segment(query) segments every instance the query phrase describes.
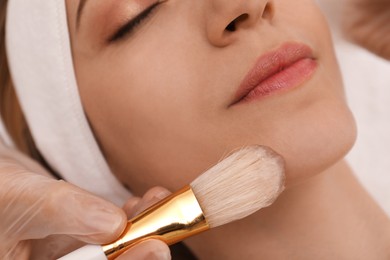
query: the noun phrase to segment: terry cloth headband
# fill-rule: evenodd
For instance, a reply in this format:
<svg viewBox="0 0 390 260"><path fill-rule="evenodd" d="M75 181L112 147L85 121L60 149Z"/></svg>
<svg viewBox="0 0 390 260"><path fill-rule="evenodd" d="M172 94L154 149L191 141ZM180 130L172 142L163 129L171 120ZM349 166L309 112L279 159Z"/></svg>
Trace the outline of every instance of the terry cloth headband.
<svg viewBox="0 0 390 260"><path fill-rule="evenodd" d="M111 172L95 140L83 110L77 86L72 58L66 11L65 0L9 0L7 12L6 29L6 45L9 65L15 87L25 116L37 147L49 165L66 180L82 188L120 205L131 195L119 182Z"/></svg>

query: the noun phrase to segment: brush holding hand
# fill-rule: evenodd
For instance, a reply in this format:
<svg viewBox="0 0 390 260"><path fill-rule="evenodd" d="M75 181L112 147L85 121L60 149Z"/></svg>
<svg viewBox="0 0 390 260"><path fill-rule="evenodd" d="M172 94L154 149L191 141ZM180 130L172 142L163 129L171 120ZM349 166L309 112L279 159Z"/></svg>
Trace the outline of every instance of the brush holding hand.
<svg viewBox="0 0 390 260"><path fill-rule="evenodd" d="M102 246L98 245L89 245L81 248L59 259L62 260L75 260L79 259L94 260L118 259L125 251L148 239L158 239L169 245L176 243L196 234L246 217L263 208L272 204L284 189L284 163L282 158L270 149L262 146L250 146L239 150L208 170L182 189L155 204L128 221L127 227L121 236L113 242Z"/></svg>
<svg viewBox="0 0 390 260"><path fill-rule="evenodd" d="M343 26L347 37L378 55L390 61L390 0L345 0L343 19Z"/></svg>
<svg viewBox="0 0 390 260"><path fill-rule="evenodd" d="M20 260L35 259L43 260L48 259L53 259L63 252L80 246L85 243L101 243L108 242L114 239L123 231L127 218L123 210L106 201L63 181L55 180L40 166L30 159L18 152L5 147L0 140L0 260L16 259ZM122 260L128 259L137 260L150 258L163 260L170 259L169 249L164 243L154 240L149 240L134 247L121 256ZM125 212L129 215L154 203L161 193L161 189L151 189L142 200L135 198L130 199L124 208Z"/></svg>

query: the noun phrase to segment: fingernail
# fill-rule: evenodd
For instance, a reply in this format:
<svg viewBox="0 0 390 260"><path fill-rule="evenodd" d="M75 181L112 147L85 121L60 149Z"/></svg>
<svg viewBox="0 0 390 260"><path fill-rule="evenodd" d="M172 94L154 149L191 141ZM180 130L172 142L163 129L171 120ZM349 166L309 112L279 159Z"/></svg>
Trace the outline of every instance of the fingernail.
<svg viewBox="0 0 390 260"><path fill-rule="evenodd" d="M163 260L170 260L171 258L170 250L169 249L167 245L160 241L151 239L153 240L146 241L145 247L146 245L152 251L148 251L154 256L152 258L150 254L148 258Z"/></svg>
<svg viewBox="0 0 390 260"><path fill-rule="evenodd" d="M122 216L116 211L112 211L108 209L100 208L95 208L95 210L91 212L88 216L87 220L91 226L93 226L98 230L99 230L103 233L111 233L115 231L121 226L122 220Z"/></svg>
<svg viewBox="0 0 390 260"><path fill-rule="evenodd" d="M79 201L84 213L82 217L84 222L87 226L92 228L98 233L111 233L117 230L122 224L123 218L119 211L114 208L114 206L104 201L94 197L88 195L80 194L75 197Z"/></svg>
<svg viewBox="0 0 390 260"><path fill-rule="evenodd" d="M164 260L170 260L171 258L171 254L165 250L163 251L156 251L155 254L157 259Z"/></svg>
<svg viewBox="0 0 390 260"><path fill-rule="evenodd" d="M153 198L155 198L159 200L161 200L167 197L171 194L169 191L162 191L158 193L153 196Z"/></svg>

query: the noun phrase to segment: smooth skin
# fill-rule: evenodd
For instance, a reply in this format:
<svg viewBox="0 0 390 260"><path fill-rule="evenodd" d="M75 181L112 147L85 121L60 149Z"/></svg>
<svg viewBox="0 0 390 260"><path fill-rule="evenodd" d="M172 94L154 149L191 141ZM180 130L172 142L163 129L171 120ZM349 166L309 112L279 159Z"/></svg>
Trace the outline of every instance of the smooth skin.
<svg viewBox="0 0 390 260"><path fill-rule="evenodd" d="M267 145L283 156L286 162L287 189L274 205L245 219L198 236L185 242L200 259L389 259L390 223L383 211L375 204L356 180L343 158L353 145L356 135L354 120L346 104L341 76L335 56L327 23L313 0L244 0L165 0L131 33L116 41L109 41L125 23L156 2L156 0L105 0L87 1L78 26L76 20L79 1L67 0L69 28L72 40L73 59L82 102L96 137L115 175L137 195L157 184L174 190L188 183L230 151L249 144ZM312 78L296 88L251 102L231 105L237 88L258 57L281 46L284 42L299 42L312 47L318 66ZM227 30L233 22L235 30Z"/></svg>
<svg viewBox="0 0 390 260"><path fill-rule="evenodd" d="M258 144L269 146L285 158L287 165L287 176L289 186L324 170L344 156L355 140L355 128L354 121L345 101L342 82L326 22L314 2L310 0L289 1L239 0L167 1L162 3L145 22L139 25L133 34L114 42L106 42L125 22L156 1L155 0L109 1L87 1L76 32L76 17L78 1L67 1L75 67L81 98L88 117L104 153L116 175L137 194L141 194L151 185L158 184L173 190L185 185L227 153L243 145ZM319 67L313 77L302 86L283 94L279 93L259 101L231 106L237 88L258 57L281 46L284 42L298 42L306 44L312 48ZM224 29L238 17L236 31L231 32Z"/></svg>

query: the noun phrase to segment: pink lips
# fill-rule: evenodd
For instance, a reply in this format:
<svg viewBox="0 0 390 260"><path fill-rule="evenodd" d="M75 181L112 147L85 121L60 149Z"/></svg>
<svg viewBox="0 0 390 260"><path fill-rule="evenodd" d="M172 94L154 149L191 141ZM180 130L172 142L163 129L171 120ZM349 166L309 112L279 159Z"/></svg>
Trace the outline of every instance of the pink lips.
<svg viewBox="0 0 390 260"><path fill-rule="evenodd" d="M260 57L251 71L247 75L239 87L238 91L237 91L232 105L243 102L249 101L270 95L281 90L285 90L299 86L310 78L317 68L317 63L313 56L313 52L307 45L296 43L286 43L276 50L268 53Z"/></svg>

